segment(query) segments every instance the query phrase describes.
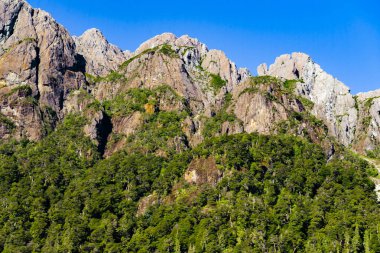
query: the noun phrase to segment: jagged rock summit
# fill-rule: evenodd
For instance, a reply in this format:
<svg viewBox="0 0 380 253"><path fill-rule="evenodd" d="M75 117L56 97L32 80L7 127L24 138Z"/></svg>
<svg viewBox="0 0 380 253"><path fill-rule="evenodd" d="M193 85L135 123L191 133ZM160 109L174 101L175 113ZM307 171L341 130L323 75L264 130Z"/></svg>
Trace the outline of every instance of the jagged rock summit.
<svg viewBox="0 0 380 253"><path fill-rule="evenodd" d="M296 91L299 95L311 100L314 104L312 112L319 118L323 119L329 128L331 135L336 136L343 144L348 145L353 142L355 133L355 127L357 120L357 110L355 106L355 101L350 92L349 88L332 76L324 71L319 65L312 61L311 57L303 53L294 53L292 54L286 54L276 58L275 63L271 65L268 69L265 64L259 66L257 70L259 75L267 75L274 76L290 80L295 79L303 81L298 83Z"/></svg>
<svg viewBox="0 0 380 253"><path fill-rule="evenodd" d="M118 151L126 142L127 138L143 126L144 113L154 113L162 111L184 111L187 115L180 123L187 135L176 140L176 145L195 145L201 142L212 123L216 134L230 134L242 132L255 132L270 134L279 132L279 126L291 125L290 132L301 136L305 131L318 144L323 132L319 126L313 126L309 116L301 120L299 115L312 115L326 126L329 136L335 138L342 144L363 153L369 150L375 150L380 142L380 108L379 91L360 94L353 96L348 87L327 73L306 54L298 53L282 55L270 66L263 64L258 67L259 78L252 78L247 69L239 68L221 50L211 50L197 39L185 35L178 37L170 32L158 35L144 42L135 52L124 51L110 43L98 29L89 29L78 37L72 36L46 12L33 8L23 0L1 0L0 5L0 104L0 137L9 138L39 140L51 130L69 113L83 114L89 122L85 128L86 134L103 146L110 142L114 143L109 152ZM134 89L140 89L150 94L150 99L138 111L125 113L113 112L111 108L105 106L119 101L120 111L133 99L129 92ZM88 111L88 106L99 104L96 111ZM295 83L294 90L289 88L285 80ZM106 136L101 132L106 128L110 131ZM118 141L113 140L112 135L117 135Z"/></svg>
<svg viewBox="0 0 380 253"><path fill-rule="evenodd" d="M198 63L203 68L211 73L220 75L230 85L236 85L251 75L248 70L244 68L238 69L235 63L228 59L224 52L217 50L209 50L208 47L197 39L189 37L188 35L184 35L178 38L172 33L163 33L152 38L143 43L136 51L135 56L145 51L156 47L165 44L172 46L175 49L186 49L181 58L188 66L195 67ZM193 50L187 50L189 49L195 49Z"/></svg>
<svg viewBox="0 0 380 253"><path fill-rule="evenodd" d="M275 62L268 68L266 64L262 64L258 66L257 71L260 76L269 75L289 80L294 79L301 80L297 84L297 94L311 100L313 103L312 113L318 118L322 119L328 127L330 135L335 136L343 145L351 147L360 152L365 152L365 150L373 150L380 144L379 129L380 120L379 115L380 109L379 90L355 95L351 94L349 88L331 75L327 73L307 55L303 53L294 53L292 54L286 54L276 58Z"/></svg>
<svg viewBox="0 0 380 253"><path fill-rule="evenodd" d="M27 2L20 0L1 0L0 5L0 81L3 88L0 93L2 103L0 112L6 117L11 117L15 128L14 136L38 139L44 135L44 129L56 116L60 117L59 113L63 106L63 102L71 90L80 88L85 84L84 69L75 50L75 43L65 28L60 25L46 12L38 9L33 9ZM17 89L26 91L18 96L11 96L8 94L20 93Z"/></svg>
<svg viewBox="0 0 380 253"><path fill-rule="evenodd" d="M116 46L109 43L100 30L93 28L84 32L81 36L77 37L73 37L76 44L76 48L78 53L84 57L86 68L86 72L92 75L98 76L102 76L107 75L110 71L114 71L125 61L132 55L128 52L124 52Z"/></svg>

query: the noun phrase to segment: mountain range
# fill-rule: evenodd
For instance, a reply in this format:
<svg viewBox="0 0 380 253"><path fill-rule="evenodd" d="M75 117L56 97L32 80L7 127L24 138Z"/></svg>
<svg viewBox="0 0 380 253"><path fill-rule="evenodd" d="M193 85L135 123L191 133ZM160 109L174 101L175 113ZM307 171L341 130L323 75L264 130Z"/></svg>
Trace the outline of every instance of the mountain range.
<svg viewBox="0 0 380 253"><path fill-rule="evenodd" d="M190 143L198 143L202 141L203 119L212 117L220 112L225 102L226 93L232 95L233 99L227 110L236 116L238 123L225 122L224 126L220 133L258 132L266 134L276 130L276 123L292 118L288 111L300 112L304 110L301 105L303 99L311 106L306 110L325 124L328 129L328 135L333 137L341 144L363 154L367 151L375 151L379 141L380 103L378 90L355 95L351 94L349 88L332 76L327 73L307 55L302 53L287 54L278 57L272 65L261 64L258 68L258 76L271 76L283 80L295 80L291 93L298 98L291 102L289 97L282 97L277 101L265 101L265 95L273 93L274 89L270 87L259 94L239 94L246 88L252 87L249 69L240 69L221 51L208 49L206 45L186 35L178 38L170 33L161 34L143 43L135 52L123 51L108 42L99 29L91 29L78 37L73 37L46 12L33 8L24 1L3 1L2 6L1 32L0 71L3 101L1 107L2 118L0 136L4 138L26 138L32 140L41 139L46 133L46 128L53 128L70 112L79 112L83 110L87 101L77 101L79 93L87 93L91 100L102 101L112 99L122 92L130 88L151 88L167 85L187 102L180 105L160 104L170 110L176 107L187 107L191 112L191 116L186 121L191 130L187 136ZM112 133L128 133L133 131L133 125L114 122L115 126ZM102 123L100 119L96 127L101 128ZM124 119L112 119L117 122Z"/></svg>
<svg viewBox="0 0 380 253"><path fill-rule="evenodd" d="M347 168L366 161L346 157L361 156L374 163L380 155L380 90L353 95L347 86L325 71L305 53L282 54L269 66L263 64L257 67L258 76L253 76L248 69L238 67L222 51L210 49L197 39L185 35L178 37L170 33L161 34L143 43L134 52L124 51L108 42L99 29L90 29L78 37L73 36L49 14L42 10L33 8L23 0L0 0L0 138L3 145L32 145L29 150L19 154L15 150L2 153L17 157L15 163L23 167L27 156L35 150L44 153L43 143L51 141L68 149L74 147L75 155L89 161L99 159L103 164L119 159L122 153L132 154L137 153L172 160L175 155L193 151L200 147L214 149L224 145L223 141L215 146L207 144L211 138L231 138L231 142L245 142L244 138L235 140L236 136L290 136L320 147L321 161L327 164L335 159L343 161L351 161ZM196 151L198 158L190 159L176 180L170 181L172 185L162 192L149 189L137 198L127 195L134 201L137 217L144 216L149 208L159 203L171 203L181 194L179 188L184 187L178 180L182 178L188 184L215 186L234 172L221 171L219 159L224 159L222 154L213 155ZM11 247L7 235L11 229L0 233L0 248L6 252L28 252L32 247L35 252L77 252L81 251L102 252L117 252L106 246L87 246L83 248L65 246L65 241L56 242L66 250L58 251L53 242L47 246L44 241L33 241L31 245ZM357 252L367 250L364 240L369 240L364 223L354 220L351 231L342 237L355 237L359 232L363 242L356 248L360 251L349 250L343 252ZM202 245L178 244L174 240L168 250L201 252ZM276 243L269 243L273 238L268 238L268 244L260 244L258 252L286 252L286 248L276 251ZM322 246L314 252L339 252L347 247L347 239L339 239L342 246L330 251L324 251ZM55 222L50 217L43 231L38 236L52 241L47 227ZM75 136L78 140L87 139L81 144L70 146L70 142L59 136ZM160 245L147 250L142 252L161 252ZM260 166L272 167L273 161L264 161ZM47 160L54 164L56 159L72 159L58 156ZM311 246L304 244L299 250L309 252ZM266 237L255 231L256 242ZM104 218L105 212L93 214L96 219ZM364 195L371 198L374 189L369 188ZM48 176L40 183L49 189ZM44 200L47 213L52 211L47 203L54 200ZM73 131L68 127L69 122L73 125L82 122ZM42 168L46 166L36 162L31 168ZM138 246L128 246L130 252L137 251ZM1 221L3 226L11 218L7 217ZM15 183L18 179L7 184L4 189ZM3 190L1 199L5 198L7 190ZM268 156L275 156L276 148L272 151ZM135 241L136 245L144 245L143 241ZM66 196L66 187L59 196ZM286 141L278 141L281 145L287 146ZM34 188L33 180L26 184ZM372 180L377 184L379 180L373 176ZM254 143L261 140L250 137ZM50 172L42 170L39 175ZM227 163L234 158L225 158ZM123 240L116 236L117 243ZM63 183L69 188L69 181ZM194 190L194 196L200 193ZM86 205L82 209L91 208Z"/></svg>

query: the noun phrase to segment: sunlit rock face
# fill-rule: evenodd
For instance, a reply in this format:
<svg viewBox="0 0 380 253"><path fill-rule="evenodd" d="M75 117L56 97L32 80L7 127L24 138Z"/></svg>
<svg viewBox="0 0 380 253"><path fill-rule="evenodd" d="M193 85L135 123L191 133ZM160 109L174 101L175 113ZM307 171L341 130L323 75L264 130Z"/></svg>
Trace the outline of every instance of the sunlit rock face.
<svg viewBox="0 0 380 253"><path fill-rule="evenodd" d="M315 104L312 110L313 114L324 121L328 127L331 135L336 137L346 146L351 144L355 138L355 132L358 119L358 110L353 97L348 87L338 80L326 72L307 55L302 53L293 53L280 56L275 61L269 68L264 64L260 65L257 70L259 75L267 75L274 76L290 80L293 79L299 79L296 92L300 95L312 101Z"/></svg>
<svg viewBox="0 0 380 253"><path fill-rule="evenodd" d="M78 37L73 37L76 44L77 53L84 57L86 68L86 72L92 75L99 76L103 76L107 74L111 71L116 71L120 65L130 57L130 53L126 52L122 52L122 50L115 46L109 43L100 30L92 28L88 30L82 35Z"/></svg>

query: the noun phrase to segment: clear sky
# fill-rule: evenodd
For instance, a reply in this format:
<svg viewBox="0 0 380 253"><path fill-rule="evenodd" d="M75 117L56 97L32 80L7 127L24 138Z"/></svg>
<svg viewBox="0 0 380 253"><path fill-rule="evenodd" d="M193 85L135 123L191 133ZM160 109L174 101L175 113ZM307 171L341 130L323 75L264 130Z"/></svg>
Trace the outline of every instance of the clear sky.
<svg viewBox="0 0 380 253"><path fill-rule="evenodd" d="M207 44L209 48L222 50L240 67L248 67L255 75L257 66L261 63L272 63L276 57L284 53L303 52L308 54L329 73L333 75L350 87L353 93L380 88L380 0L295 0L207 1L194 0L190 1L176 0L155 1L91 0L28 0L33 7L39 7L49 12L74 35L81 35L86 29L95 27L101 30L112 44L117 44L120 48L133 51L144 41L162 32L172 32L178 36L187 34Z"/></svg>

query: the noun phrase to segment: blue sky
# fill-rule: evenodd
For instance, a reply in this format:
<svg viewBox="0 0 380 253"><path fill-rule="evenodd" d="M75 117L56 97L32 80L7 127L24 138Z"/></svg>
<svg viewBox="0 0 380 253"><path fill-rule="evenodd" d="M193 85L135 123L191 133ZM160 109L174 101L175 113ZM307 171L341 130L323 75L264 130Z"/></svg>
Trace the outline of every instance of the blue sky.
<svg viewBox="0 0 380 253"><path fill-rule="evenodd" d="M49 12L74 35L79 35L89 28L96 27L103 31L108 40L121 48L133 51L144 41L162 32L173 32L178 36L187 34L207 44L210 49L222 49L239 67L248 67L255 75L257 66L261 63L272 63L276 57L284 53L299 52L306 52L329 73L333 75L350 87L353 93L380 88L380 0L363 0L359 1L347 0L306 0L215 1L185 1L179 0L153 1L71 0L58 1L38 0L28 0L33 7L39 7Z"/></svg>

